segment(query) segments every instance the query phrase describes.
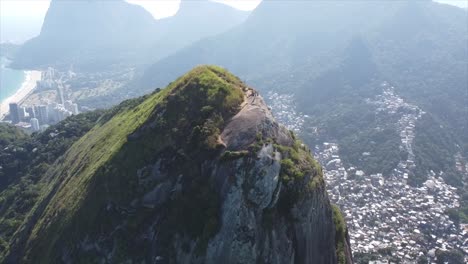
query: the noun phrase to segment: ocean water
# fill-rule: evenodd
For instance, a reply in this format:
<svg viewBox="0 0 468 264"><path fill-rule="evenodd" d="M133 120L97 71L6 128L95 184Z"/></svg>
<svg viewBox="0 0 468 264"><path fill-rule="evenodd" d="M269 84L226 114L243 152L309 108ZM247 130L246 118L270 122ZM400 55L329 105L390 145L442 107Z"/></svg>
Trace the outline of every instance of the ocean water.
<svg viewBox="0 0 468 264"><path fill-rule="evenodd" d="M20 88L25 79L25 75L24 71L11 69L7 67L10 61L3 57L0 57L0 102L12 95Z"/></svg>

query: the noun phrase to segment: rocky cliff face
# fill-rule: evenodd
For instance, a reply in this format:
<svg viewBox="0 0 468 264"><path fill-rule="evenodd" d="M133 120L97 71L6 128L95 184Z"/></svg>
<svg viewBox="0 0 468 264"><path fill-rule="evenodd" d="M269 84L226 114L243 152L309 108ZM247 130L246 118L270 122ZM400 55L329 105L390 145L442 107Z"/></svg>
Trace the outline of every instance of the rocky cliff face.
<svg viewBox="0 0 468 264"><path fill-rule="evenodd" d="M41 202L47 206L38 206L25 223L23 234L14 237L8 261L44 263L57 262L74 263L80 261L99 263L352 263L344 222L339 212L331 206L326 193L320 166L312 158L307 148L290 132L276 122L259 94L223 69L210 66L200 66L180 78L163 91L150 95L140 104L129 109L122 108L109 120L91 130L67 152L56 167L51 169L45 183L51 186Z"/></svg>
<svg viewBox="0 0 468 264"><path fill-rule="evenodd" d="M250 144L258 144L259 150L249 157L232 160L218 165L214 171L213 178L221 195L221 229L209 243L206 257L209 263L320 263L336 263L333 234L334 228L329 203L322 185L298 198L290 208L281 208L281 202L286 203L284 195L286 187L281 174L281 161L285 158L274 142L291 148L295 143L289 131L275 122L263 100L255 91L248 90L245 104L240 112L228 123L221 136L227 147L227 151L232 150L239 151L246 150ZM322 176L316 166L317 171L307 173L302 180L304 184ZM273 139L273 142L258 142L257 134L262 138Z"/></svg>

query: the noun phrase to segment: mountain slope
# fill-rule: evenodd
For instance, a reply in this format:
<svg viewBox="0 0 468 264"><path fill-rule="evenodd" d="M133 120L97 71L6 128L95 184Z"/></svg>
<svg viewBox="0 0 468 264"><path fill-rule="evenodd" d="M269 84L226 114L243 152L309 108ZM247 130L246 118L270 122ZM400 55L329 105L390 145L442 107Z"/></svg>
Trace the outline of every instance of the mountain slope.
<svg viewBox="0 0 468 264"><path fill-rule="evenodd" d="M41 179L41 194L33 208L9 241L6 260L12 262L40 263L80 261L99 262L214 263L256 263L351 263L351 257L342 215L331 207L325 190L320 166L311 157L308 149L287 130L276 123L267 107L257 92L223 69L212 66L199 66L177 80L164 89L130 103L125 103L99 119L97 125L73 144L50 168Z"/></svg>

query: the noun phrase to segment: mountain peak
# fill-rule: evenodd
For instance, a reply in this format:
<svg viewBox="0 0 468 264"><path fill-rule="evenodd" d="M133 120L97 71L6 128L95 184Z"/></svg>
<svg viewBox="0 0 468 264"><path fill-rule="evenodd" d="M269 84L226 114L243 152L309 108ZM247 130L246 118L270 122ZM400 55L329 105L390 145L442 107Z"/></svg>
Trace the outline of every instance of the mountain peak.
<svg viewBox="0 0 468 264"><path fill-rule="evenodd" d="M244 99L243 91L247 86L236 77L221 67L206 65L201 65L196 67L175 81L168 86L170 102L175 102L170 98L179 98L183 101L177 103L183 104L187 107L200 107L199 110L208 111L207 109L218 110L223 114L234 113L238 108ZM191 108L191 111L196 110Z"/></svg>
<svg viewBox="0 0 468 264"><path fill-rule="evenodd" d="M233 75L226 70L218 66L208 65L198 65L188 72L182 76L178 78L175 82L170 85L169 84L169 88L183 86L195 82L200 85L204 86L205 84L210 90L219 85L223 84L229 86L225 89L236 88L241 89L247 86L237 77ZM210 82L210 84L202 82L205 80ZM213 86L214 83L218 85Z"/></svg>
<svg viewBox="0 0 468 264"><path fill-rule="evenodd" d="M189 11L196 11L205 12L214 8L216 9L220 9L221 8L227 10L231 9L234 10L241 12L248 13L248 11L245 11L239 10L231 6L219 2L207 0L194 1L190 0L181 0L179 7L179 12L184 11L182 12Z"/></svg>

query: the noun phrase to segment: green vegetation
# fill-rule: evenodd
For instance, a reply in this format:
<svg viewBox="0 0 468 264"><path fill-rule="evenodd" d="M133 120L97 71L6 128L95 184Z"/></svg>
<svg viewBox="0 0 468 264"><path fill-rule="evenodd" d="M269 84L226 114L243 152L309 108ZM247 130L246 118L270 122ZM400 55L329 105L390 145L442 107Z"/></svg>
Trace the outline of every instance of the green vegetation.
<svg viewBox="0 0 468 264"><path fill-rule="evenodd" d="M291 159L287 158L288 159L283 159L281 162L281 179L286 182L288 182L292 180L298 180L303 178L304 177L304 173L301 169L296 167L296 165Z"/></svg>
<svg viewBox="0 0 468 264"><path fill-rule="evenodd" d="M323 183L323 177L320 165L312 157L309 149L299 140L295 139L295 135L291 132L295 143L291 147L274 144L275 148L280 152L282 156L280 176L281 180L287 185L292 184L297 184L302 185L302 181L305 175L310 175L309 183L305 185L312 190L316 188L318 183Z"/></svg>
<svg viewBox="0 0 468 264"><path fill-rule="evenodd" d="M2 147L2 149L6 147L10 144L16 141L27 138L29 136L23 132L19 129L13 126L9 125L5 123L0 123L0 147Z"/></svg>
<svg viewBox="0 0 468 264"><path fill-rule="evenodd" d="M304 133L301 136L305 139L307 144L311 146L324 142L337 142L340 148L340 156L344 164L360 167L369 174L376 173L382 173L385 175L389 175L397 165L401 158L406 159L406 153L399 150L399 146L401 142L399 135L394 125L398 120L397 118L381 113L376 114L374 106L358 98L367 97L371 98L377 94L372 87L379 87L380 83L375 83L361 87L361 89L340 91L343 93L343 98L337 98L332 103L337 105L334 108L320 103L310 107L310 111L316 113L312 117L311 123L320 128L319 135L308 135ZM371 155L362 155L367 152Z"/></svg>
<svg viewBox="0 0 468 264"><path fill-rule="evenodd" d="M383 252L380 250L376 253L369 253L357 252L353 254L353 259L354 263L361 264L367 264L371 261L381 260L383 255L389 262L394 263L400 263L400 259L394 256L387 252ZM424 256L423 256L419 258L417 264L422 263L426 264L428 263ZM386 247L383 251L388 251ZM426 260L425 262L419 262L419 261L423 261ZM393 248L390 250L394 250Z"/></svg>
<svg viewBox="0 0 468 264"><path fill-rule="evenodd" d="M241 150L243 151L225 151L221 156L221 161L227 161L236 160L249 155L249 151Z"/></svg>
<svg viewBox="0 0 468 264"><path fill-rule="evenodd" d="M325 184L321 167L312 157L310 151L300 140L296 139L295 135L291 131L291 136L294 141L292 146L285 146L274 143L275 149L281 153L282 158L281 163L280 177L284 188L278 202L279 209L284 213L288 213L293 204L297 203L299 200L320 188L324 188Z"/></svg>
<svg viewBox="0 0 468 264"><path fill-rule="evenodd" d="M29 136L21 131L21 130L13 126L5 124L0 124L0 149L2 150L0 153L0 190L2 190L10 183L15 179L18 172L20 170L23 168L23 161L27 159L28 154L26 149L24 145L29 141Z"/></svg>
<svg viewBox="0 0 468 264"><path fill-rule="evenodd" d="M450 217L456 223L468 223L468 184L464 184L463 173L457 170L455 164L455 155L463 154L463 144L454 139L458 138L453 133L454 131L447 129L448 124L436 119L436 117L427 112L416 124L416 135L413 146L413 150L416 157L415 162L416 168L413 174L409 174L409 184L417 186L422 184L427 178L431 170L437 173L443 172L442 176L445 182L457 188L460 196L460 208L448 211Z"/></svg>
<svg viewBox="0 0 468 264"><path fill-rule="evenodd" d="M346 262L345 245L346 247L346 224L342 214L338 206L336 205L332 205L333 217L333 219L336 231L335 237L336 249L336 253L338 261L339 264L345 264Z"/></svg>
<svg viewBox="0 0 468 264"><path fill-rule="evenodd" d="M446 212L445 212L456 225L458 225L461 223L468 223L468 206L461 205L461 207L457 209L451 208L446 210ZM462 199L466 199L466 197L462 197Z"/></svg>
<svg viewBox="0 0 468 264"><path fill-rule="evenodd" d="M453 249L451 250L447 250L445 251L441 250L437 250L436 253L437 260L436 263L439 264L449 263L452 264L461 264L465 263L464 258L464 254L461 250Z"/></svg>
<svg viewBox="0 0 468 264"><path fill-rule="evenodd" d="M45 192L48 179L44 177L49 168L54 166L54 162L67 151L68 148L95 125L102 112L97 111L70 117L58 124L39 134L35 133L30 136L26 135L14 127L2 124L0 124L0 147L2 150L0 153L0 191L0 259L5 255L8 250L11 238L24 222L29 213L39 200L42 193Z"/></svg>
<svg viewBox="0 0 468 264"><path fill-rule="evenodd" d="M414 145L413 150L416 157L415 161L416 169L415 174L412 178L410 183L414 185L419 185L427 179L427 176L431 170L437 173L443 171L444 173L443 177L446 183L459 188L463 186L462 181L462 174L456 171L454 157L458 149L455 141L453 141L454 137L442 127L437 125L438 122L429 114L425 114L416 124L416 136L414 140Z"/></svg>
<svg viewBox="0 0 468 264"><path fill-rule="evenodd" d="M363 130L356 134L352 134L340 140L341 146L340 152L343 156L343 161L349 164L360 164L365 172L371 174L378 173L382 173L385 175L390 175L401 159L405 159L406 152L399 150L400 138L396 130L388 128L384 130L374 130L376 129ZM362 154L367 152L367 153L371 154L367 156Z"/></svg>
<svg viewBox="0 0 468 264"><path fill-rule="evenodd" d="M357 252L353 254L354 262L358 264L368 264L370 260L371 261L375 261L380 259L380 256L376 253L370 254L372 253L365 253Z"/></svg>

